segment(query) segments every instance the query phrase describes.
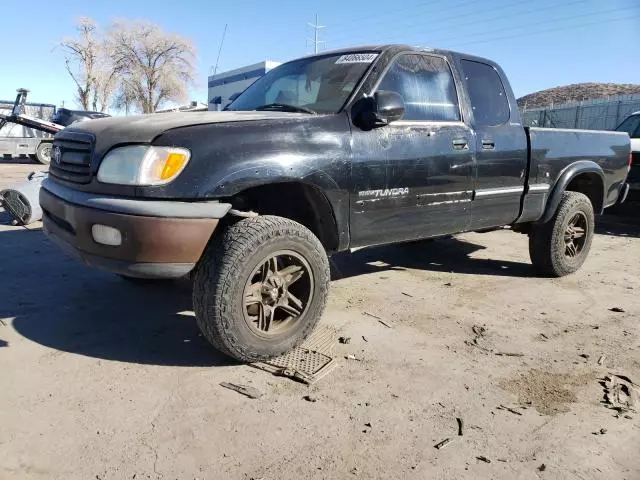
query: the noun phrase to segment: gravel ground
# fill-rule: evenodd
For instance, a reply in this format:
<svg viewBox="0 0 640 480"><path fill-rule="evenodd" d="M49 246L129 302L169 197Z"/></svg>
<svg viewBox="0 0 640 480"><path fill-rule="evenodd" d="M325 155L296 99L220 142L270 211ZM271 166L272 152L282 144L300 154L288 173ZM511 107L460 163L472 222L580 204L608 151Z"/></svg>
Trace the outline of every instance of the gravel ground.
<svg viewBox="0 0 640 480"><path fill-rule="evenodd" d="M189 283L136 286L109 274L91 270L66 257L45 239L37 224L28 229L10 226L7 213L0 215L0 479L332 479L353 478L382 479L640 479L640 414L632 412L620 414L603 404L603 377L614 372L640 384L640 229L614 222L599 227L588 261L579 273L560 279L536 278L528 261L526 236L504 231L369 249L334 257L332 291L322 323L334 327L352 342L334 347L339 367L311 388L231 361L215 352L200 335L192 318ZM15 162L0 164L0 189L39 166ZM265 395L252 400L220 386L220 381L250 385ZM364 311L384 319L390 329ZM450 438L440 450L433 446Z"/></svg>

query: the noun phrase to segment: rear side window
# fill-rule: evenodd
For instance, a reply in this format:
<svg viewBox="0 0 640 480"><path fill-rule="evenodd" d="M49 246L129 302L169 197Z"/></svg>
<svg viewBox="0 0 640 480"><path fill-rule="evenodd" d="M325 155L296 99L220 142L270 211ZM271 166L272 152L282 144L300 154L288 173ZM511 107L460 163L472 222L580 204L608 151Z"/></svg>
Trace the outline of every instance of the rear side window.
<svg viewBox="0 0 640 480"><path fill-rule="evenodd" d="M470 99L475 121L478 126L493 126L503 124L509 120L510 116L509 104L505 90L500 77L494 67L483 63L466 60L461 60L462 67Z"/></svg>
<svg viewBox="0 0 640 480"><path fill-rule="evenodd" d="M377 90L393 91L402 95L405 103L405 112L403 120L443 121L460 121L460 114L454 80L450 69L445 60L439 57L415 54L406 54L396 58L378 86Z"/></svg>
<svg viewBox="0 0 640 480"><path fill-rule="evenodd" d="M624 132L628 133L631 138L636 138L640 137L640 115L632 115L623 121L616 129L616 131Z"/></svg>

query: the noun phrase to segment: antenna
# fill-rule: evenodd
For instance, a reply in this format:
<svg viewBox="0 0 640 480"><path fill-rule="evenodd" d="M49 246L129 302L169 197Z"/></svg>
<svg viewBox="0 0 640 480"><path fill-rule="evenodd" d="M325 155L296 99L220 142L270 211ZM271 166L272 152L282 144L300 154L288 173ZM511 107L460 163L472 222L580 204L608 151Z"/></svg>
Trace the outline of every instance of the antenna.
<svg viewBox="0 0 640 480"><path fill-rule="evenodd" d="M314 46L314 53L318 53L318 45L326 42L318 40L318 33L321 28L325 28L325 26L322 26L318 24L318 16L316 13L315 18L315 22L314 24L310 23L307 24L312 27L314 30L314 37L312 38L307 38L307 42L312 42Z"/></svg>
<svg viewBox="0 0 640 480"><path fill-rule="evenodd" d="M228 24L225 24L224 30L222 38L217 57L215 65L213 69L213 74L214 76L217 72L218 66L221 53L226 35Z"/></svg>

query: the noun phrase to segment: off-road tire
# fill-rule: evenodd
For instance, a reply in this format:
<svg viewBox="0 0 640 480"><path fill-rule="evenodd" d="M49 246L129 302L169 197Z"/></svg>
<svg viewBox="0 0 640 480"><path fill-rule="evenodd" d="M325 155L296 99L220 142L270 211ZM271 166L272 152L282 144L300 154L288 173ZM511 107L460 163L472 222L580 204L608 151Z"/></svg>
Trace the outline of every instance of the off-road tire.
<svg viewBox="0 0 640 480"><path fill-rule="evenodd" d="M42 164L46 165L50 164L51 159L52 147L52 142L46 142L42 141L37 147L35 156L37 161Z"/></svg>
<svg viewBox="0 0 640 480"><path fill-rule="evenodd" d="M563 195L559 205L553 217L547 222L533 227L529 236L529 251L531 260L537 272L545 276L561 277L575 272L582 266L588 255L592 242L595 226L593 205L587 196L579 192L567 191ZM567 256L564 235L570 221L580 211L586 219L586 240L581 249L575 257Z"/></svg>
<svg viewBox="0 0 640 480"><path fill-rule="evenodd" d="M310 230L295 221L277 216L259 216L241 220L225 227L214 235L197 266L194 274L193 302L197 323L203 334L214 347L223 353L243 362L254 362L276 357L301 344L315 328L324 310L329 288L330 275L328 258L320 241ZM313 276L313 294L305 311L288 330L270 337L260 336L248 326L244 316L244 287L252 272L268 255L283 250L290 250L300 255L307 261Z"/></svg>

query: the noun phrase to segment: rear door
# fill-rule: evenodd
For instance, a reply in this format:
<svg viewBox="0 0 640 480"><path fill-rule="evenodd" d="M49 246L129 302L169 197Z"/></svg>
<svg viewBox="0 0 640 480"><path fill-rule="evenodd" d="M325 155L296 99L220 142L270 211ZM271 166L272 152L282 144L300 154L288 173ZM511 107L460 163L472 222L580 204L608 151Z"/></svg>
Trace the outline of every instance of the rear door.
<svg viewBox="0 0 640 480"><path fill-rule="evenodd" d="M361 246L422 238L465 230L468 223L468 208L472 193L473 155L476 146L473 131L462 120L456 87L450 66L443 56L419 53L403 53L394 58L372 93L379 90L394 91L402 95L405 103L404 118L384 127L365 132L354 126L352 148L351 246Z"/></svg>
<svg viewBox="0 0 640 480"><path fill-rule="evenodd" d="M471 210L471 229L477 229L509 224L518 217L527 174L527 139L518 111L513 112L510 106L515 104L509 85L502 82L501 73L492 65L469 59L461 59L460 64L471 105L472 117L472 125L476 134L476 176L474 180L474 194Z"/></svg>

